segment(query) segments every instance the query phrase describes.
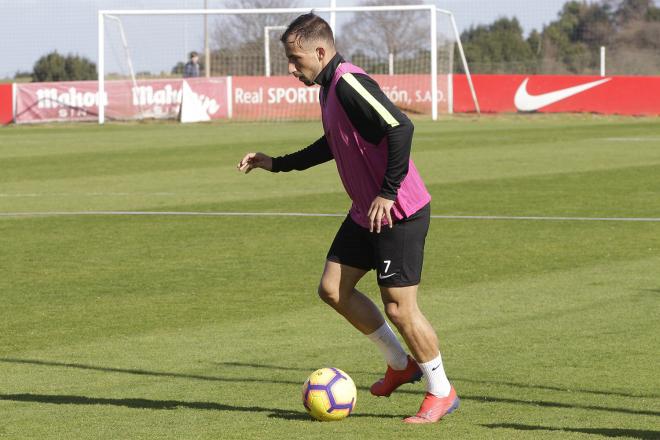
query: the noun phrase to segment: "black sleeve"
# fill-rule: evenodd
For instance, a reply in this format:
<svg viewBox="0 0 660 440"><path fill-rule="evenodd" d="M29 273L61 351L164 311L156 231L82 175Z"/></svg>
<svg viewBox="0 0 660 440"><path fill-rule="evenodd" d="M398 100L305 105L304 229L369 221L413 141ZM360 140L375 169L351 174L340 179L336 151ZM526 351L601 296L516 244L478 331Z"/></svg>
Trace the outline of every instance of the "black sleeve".
<svg viewBox="0 0 660 440"><path fill-rule="evenodd" d="M361 74L345 74L338 83L336 90L339 101L353 124L364 139L373 144L379 144L383 137L387 135L388 143L388 159L386 171L379 196L395 201L401 183L407 174L414 127L409 118L393 104L373 79L366 75ZM345 76L351 75L350 80Z"/></svg>
<svg viewBox="0 0 660 440"><path fill-rule="evenodd" d="M395 127L388 127L387 131L388 141L388 159L386 171L381 189L380 196L391 200L395 200L402 181L408 173L409 163L414 126L408 119L407 123L403 123Z"/></svg>
<svg viewBox="0 0 660 440"><path fill-rule="evenodd" d="M294 170L304 170L319 164L332 160L333 156L326 139L324 135L317 141L305 148L296 152L282 156L273 158L272 165L272 172L288 172Z"/></svg>

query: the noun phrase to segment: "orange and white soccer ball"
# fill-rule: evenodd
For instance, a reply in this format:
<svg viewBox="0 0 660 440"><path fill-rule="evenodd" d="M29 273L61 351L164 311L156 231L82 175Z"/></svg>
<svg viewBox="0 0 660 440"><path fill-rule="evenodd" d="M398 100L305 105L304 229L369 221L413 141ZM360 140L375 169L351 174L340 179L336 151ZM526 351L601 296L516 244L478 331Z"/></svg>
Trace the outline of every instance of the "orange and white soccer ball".
<svg viewBox="0 0 660 440"><path fill-rule="evenodd" d="M313 372L304 383L302 391L302 401L308 413L314 418L321 421L336 421L344 419L353 411L356 401L356 388L352 379L343 371L336 368L322 368Z"/></svg>

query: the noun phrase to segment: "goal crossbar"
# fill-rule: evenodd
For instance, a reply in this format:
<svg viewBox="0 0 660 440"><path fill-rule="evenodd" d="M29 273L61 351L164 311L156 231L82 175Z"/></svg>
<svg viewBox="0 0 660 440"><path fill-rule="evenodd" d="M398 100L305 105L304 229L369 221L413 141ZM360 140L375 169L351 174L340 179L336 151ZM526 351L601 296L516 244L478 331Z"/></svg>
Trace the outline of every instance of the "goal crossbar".
<svg viewBox="0 0 660 440"><path fill-rule="evenodd" d="M454 15L451 11L437 8L432 5L383 5L381 6L363 6L333 7L325 7L311 8L307 7L289 8L256 8L234 9L159 9L119 10L98 10L99 15L225 15L248 14L285 14L315 12L363 12L417 10L427 10L449 15Z"/></svg>
<svg viewBox="0 0 660 440"><path fill-rule="evenodd" d="M118 16L129 16L152 15L158 16L179 15L240 15L263 14L283 14L317 12L329 12L333 14L339 12L420 11L429 11L431 18L431 74L432 106L432 119L436 121L438 116L437 81L437 13L447 15L450 19L456 43L458 47L462 65L464 69L476 112L480 115L480 108L454 16L451 11L439 8L433 5L383 5L377 6L321 7L311 9L307 7L291 8L256 8L234 9L151 9L129 10L98 10L98 93L100 97L105 95L104 79L103 78L105 65L104 61L105 29L104 18L110 16L114 19ZM98 124L105 123L105 108L104 99L99 99Z"/></svg>

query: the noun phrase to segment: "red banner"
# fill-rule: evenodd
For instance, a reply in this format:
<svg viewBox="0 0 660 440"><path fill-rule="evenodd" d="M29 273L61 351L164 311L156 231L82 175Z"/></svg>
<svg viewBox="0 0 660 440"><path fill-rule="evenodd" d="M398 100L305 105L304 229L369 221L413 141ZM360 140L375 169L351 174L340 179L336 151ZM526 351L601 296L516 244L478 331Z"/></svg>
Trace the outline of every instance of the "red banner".
<svg viewBox="0 0 660 440"><path fill-rule="evenodd" d="M583 112L607 114L636 115L660 115L660 77L622 76L599 77L595 76L520 75L473 75L475 89L482 112L490 113L513 112ZM456 113L475 111L465 75L456 75L454 85L454 109Z"/></svg>
<svg viewBox="0 0 660 440"><path fill-rule="evenodd" d="M660 115L660 77L610 77L531 75L472 75L482 113L515 112L584 112L631 115ZM185 107L193 106L192 114L199 120L229 118L252 120L319 119L319 86L307 87L292 77L232 77L187 79ZM96 120L98 113L97 83L93 81L16 84L16 122L77 121ZM184 95L181 78L137 81L106 81L106 119L176 118ZM410 114L431 114L430 80L428 75L373 75L386 95L397 105ZM454 75L454 111L458 113L475 111L465 75ZM0 124L13 120L12 85L0 85ZM448 109L447 76L438 76L439 113L446 113Z"/></svg>
<svg viewBox="0 0 660 440"><path fill-rule="evenodd" d="M81 121L92 121L97 119L99 99L96 81L17 84L17 99L16 122ZM172 119L177 118L182 98L182 79L159 79L159 80L121 81L106 81L105 86L106 92L104 97L106 118L122 120L143 118ZM210 79L198 78L186 80L192 91L193 103L207 113L211 119L228 118L227 95L227 79L223 77Z"/></svg>
<svg viewBox="0 0 660 440"><path fill-rule="evenodd" d="M232 77L233 117L238 119L257 120L304 119L318 119L320 115L318 86L308 87L291 76L260 77L248 76ZM431 114L431 78L427 75L373 75L373 79L377 81L388 98L406 112L417 114ZM447 76L438 76L438 103L441 113L446 113L448 105L447 96Z"/></svg>
<svg viewBox="0 0 660 440"><path fill-rule="evenodd" d="M232 117L236 119L255 120L315 119L320 118L319 91L319 86L307 87L292 76L255 77L251 76L237 76L232 78Z"/></svg>
<svg viewBox="0 0 660 440"><path fill-rule="evenodd" d="M13 121L13 110L14 106L13 99L13 84L0 84L0 125L8 124Z"/></svg>

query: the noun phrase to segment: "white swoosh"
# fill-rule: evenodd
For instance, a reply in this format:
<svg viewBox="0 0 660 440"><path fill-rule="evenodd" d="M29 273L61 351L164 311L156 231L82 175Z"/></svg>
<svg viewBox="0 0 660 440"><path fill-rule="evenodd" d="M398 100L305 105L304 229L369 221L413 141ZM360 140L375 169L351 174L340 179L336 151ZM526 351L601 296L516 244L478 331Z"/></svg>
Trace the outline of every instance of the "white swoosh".
<svg viewBox="0 0 660 440"><path fill-rule="evenodd" d="M564 89L559 90L538 95L530 95L527 91L527 85L529 78L526 78L521 84L517 90L514 99L514 103L517 109L524 112L529 111L534 111L582 92L602 84L611 80L613 78L607 78Z"/></svg>
<svg viewBox="0 0 660 440"><path fill-rule="evenodd" d="M392 274L384 276L379 274L379 279L385 279L393 276L397 274L398 273L392 273Z"/></svg>

